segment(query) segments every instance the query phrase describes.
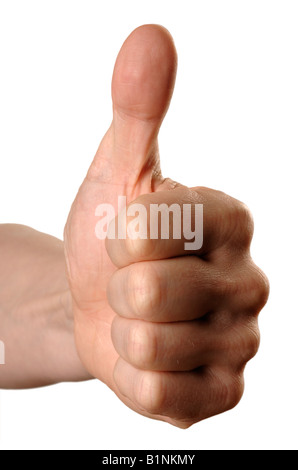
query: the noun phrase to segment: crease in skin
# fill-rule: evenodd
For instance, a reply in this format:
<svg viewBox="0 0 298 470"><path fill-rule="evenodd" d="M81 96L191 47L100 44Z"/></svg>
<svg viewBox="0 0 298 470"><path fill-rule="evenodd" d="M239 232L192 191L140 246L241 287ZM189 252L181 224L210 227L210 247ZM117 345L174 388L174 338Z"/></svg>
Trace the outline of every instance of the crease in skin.
<svg viewBox="0 0 298 470"><path fill-rule="evenodd" d="M26 300L20 292L20 284L13 290L24 303L24 311L17 310L18 325L5 334L19 338L11 340L10 347L17 348L18 356L13 374L19 374L19 364L29 357L28 365L36 374L36 365L49 382L71 379L84 380L92 375L105 383L132 409L154 419L160 419L182 428L202 419L224 411L238 400L241 390L241 374L234 380L240 368L254 353L259 340L255 323L242 313L246 304L254 316L266 300L266 287L261 275L254 274L245 256L240 255L239 246L246 251L248 239L243 233L251 230L251 220L231 197L205 188L188 188L162 176L157 134L168 109L174 86L178 57L170 35L163 27L148 25L133 32L122 47L116 62L112 81L113 122L103 139L72 207L65 232L65 250L69 285L72 292L71 303L66 290L63 259L63 244L52 239L42 246L36 263L27 261L23 284ZM191 267L187 270L172 263L177 259L198 264L199 253L186 253L194 259L187 259L182 243L171 240L133 247L115 242L116 262L104 242L95 237L96 206L102 202L115 203L118 196L126 196L128 204L138 198L144 203L206 204L209 214L207 236L208 247L213 256L208 258L210 270L204 279L201 270ZM118 267L130 266L139 283L140 299L126 300L118 285L112 296L119 302L113 311L107 297L113 276L118 256ZM137 270L146 257L150 265L161 260L166 264L156 282L152 273L144 280L145 274ZM13 281L18 277L9 257L4 263L6 249L2 247L3 287L6 297L11 280L7 283L8 270ZM214 308L214 313L207 321L188 320ZM131 320L140 320L138 327L144 328L146 318L146 330L132 331ZM6 304L0 310L6 323L10 321ZM121 340L130 327L129 349ZM53 255L42 257L55 246L56 268ZM36 251L40 234L33 238L32 246ZM39 303L34 299L39 290L44 296ZM222 294L217 303L212 303L216 294ZM199 362L208 365L192 370ZM211 267L220 272L216 280ZM21 373L28 379L27 369L22 368ZM14 248L14 260L21 260ZM22 241L20 251L28 249ZM174 278L177 272L179 277L175 286ZM226 267L231 265L236 268L234 272ZM240 316L244 327L239 330ZM160 293L166 298L164 306ZM206 356L210 349L213 356ZM28 243L33 236L30 231ZM119 354L128 360L120 359Z"/></svg>
<svg viewBox="0 0 298 470"><path fill-rule="evenodd" d="M205 263L224 273L225 264L240 258L234 248L234 239L219 252L218 247L224 245L229 226L235 221L235 214L239 216L238 204L226 195L206 188L189 188L162 176L158 143L158 132L168 109L174 86L177 64L177 57L172 39L164 28L148 25L135 30L125 42L116 60L112 83L113 121L98 150L78 197L78 204L74 205L73 218L69 218L71 243L69 248L72 273L73 296L77 301L76 311L77 343L86 368L108 385L132 409L152 418L161 419L180 427L186 427L210 415L225 411L227 405L220 400L222 396L233 404L239 389L230 389L232 381L230 371L221 374L220 380L216 380L216 368L225 363L225 358L231 354L235 361L239 360L234 350L230 351L224 341L222 327L231 319L231 308L227 313L225 302L230 301L235 307L234 296L223 273L220 288L227 293L224 301L212 302L216 287L211 273L207 283L198 272L189 274L190 281L183 279L194 291L194 312L191 311L191 294L184 299L180 289L173 289L171 298L173 302L160 319L168 319L170 334L164 334L161 343L168 353L162 353L157 366L165 371L174 366L187 367L194 364L202 343L212 345L213 338L206 333L214 328L212 319L201 323L206 334L196 348L196 341L189 332L183 341L179 340L178 329L190 313L197 317L199 301L204 313L214 309L222 318L218 326L218 348L214 357L214 380L200 370L194 374L161 372L164 376L148 375L144 378L145 396L141 396L141 389L129 389L128 380L137 381L143 379L135 368L119 371L120 366L127 367L115 351L121 352L121 337L123 330L119 331L118 344L116 337L117 333L116 314L111 308L112 302L107 298L113 274L126 266L132 266L137 277L141 277L136 264L146 260L151 263L160 258L167 263L170 259L183 258L189 262L182 241L169 240L136 245L122 243L121 237L108 243L94 239L94 230L97 203L117 204L117 196L126 196L128 205L137 199L147 207L151 203L205 204L207 211L204 228L208 246L199 252L187 253L198 261L206 253ZM121 316L134 316L133 306L121 296L119 285L113 294L115 311ZM139 357L134 357L132 362L139 365L150 364L150 350L142 351L140 347ZM157 305L150 306L150 298L138 307L152 320L154 311L159 313ZM174 275L169 262L163 272L163 281ZM200 296L199 290L204 282L210 285L210 294ZM242 243L241 223L235 223L235 228L238 244ZM238 296L240 311L242 306L240 288ZM149 280L149 293L154 294L153 287ZM244 348L250 341L245 339L240 346ZM179 354L179 346L183 343L183 353ZM243 257L243 271L247 267ZM169 299L169 292L165 291L164 296ZM242 357L248 357L248 352L244 351ZM177 321L173 324L173 313Z"/></svg>

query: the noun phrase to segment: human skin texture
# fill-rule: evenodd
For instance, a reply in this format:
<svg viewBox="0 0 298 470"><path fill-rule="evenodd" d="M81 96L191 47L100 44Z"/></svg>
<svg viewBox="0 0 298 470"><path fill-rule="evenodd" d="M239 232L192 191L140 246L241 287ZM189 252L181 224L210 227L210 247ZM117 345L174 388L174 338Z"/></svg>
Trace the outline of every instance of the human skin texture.
<svg viewBox="0 0 298 470"><path fill-rule="evenodd" d="M221 192L202 187L188 188L161 175L158 145L158 132L169 106L174 87L177 65L177 54L172 37L165 28L155 25L145 25L135 30L125 42L117 58L112 81L113 121L102 141L71 210L65 231L65 245L69 282L73 300L76 344L82 362L91 375L103 381L130 407L141 414L166 421L183 428L203 419L232 408L239 402L243 392L243 373L245 365L256 353L259 345L257 317L268 297L268 280L250 257L250 247L253 231L252 216L245 205ZM184 240L130 240L98 240L94 235L96 207L104 201L117 207L117 196L126 195L128 202L140 203L148 207L153 203L204 204L204 245L198 252L189 253L184 250Z"/></svg>
<svg viewBox="0 0 298 470"><path fill-rule="evenodd" d="M5 264L0 273L0 331L7 346L7 364L0 369L0 387L15 388L45 385L56 382L96 378L107 384L126 405L142 415L167 422L181 428L186 428L199 421L230 409L238 403L243 393L245 364L257 353L259 345L258 315L268 299L269 287L267 278L251 259L250 246L253 233L253 221L247 206L222 192L203 187L189 188L161 175L158 145L158 132L168 109L174 88L177 66L177 54L172 37L166 29L157 25L145 25L135 30L124 43L117 58L112 81L113 120L98 149L94 159L73 203L65 228L64 242L21 226L4 226L0 228L0 238ZM126 196L128 203L139 203L148 208L153 204L178 204L183 212L183 204L204 204L204 244L199 250L185 251L185 239L112 239L100 240L95 236L96 208L104 202L117 208L118 196ZM30 359L26 370L21 372L17 366L24 357ZM30 348L25 340L16 343L20 335L30 337ZM26 240L20 249L19 240ZM18 261L14 256L18 246ZM5 267L11 276L5 276ZM17 265L18 277L14 274Z"/></svg>

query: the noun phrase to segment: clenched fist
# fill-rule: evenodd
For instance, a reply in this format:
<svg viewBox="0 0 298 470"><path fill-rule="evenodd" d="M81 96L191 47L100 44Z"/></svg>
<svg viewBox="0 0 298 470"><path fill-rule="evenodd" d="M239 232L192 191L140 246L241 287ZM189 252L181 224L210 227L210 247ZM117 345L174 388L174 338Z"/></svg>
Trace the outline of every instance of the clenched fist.
<svg viewBox="0 0 298 470"><path fill-rule="evenodd" d="M163 420L185 429L196 422L234 407L241 398L243 391L243 373L246 363L256 354L259 344L257 317L268 297L268 280L250 258L250 244L253 232L253 221L245 205L223 193L202 187L189 188L162 177L159 163L158 132L169 105L175 82L177 59L174 43L168 31L160 26L146 25L135 30L125 42L117 58L112 81L113 121L102 141L93 162L73 204L65 230L65 251L74 312L76 345L82 362L91 375L106 383L126 405L143 415ZM139 203L150 213L150 206L164 204L168 207L179 207L182 219L186 207L191 208L191 214L196 214L196 205L203 205L203 244L186 250L186 239L182 230L181 237L173 237L173 219L170 218L169 237L108 237L104 240L96 236L99 204L109 204L116 209L119 198L125 196L128 203L128 215L111 223L114 227L129 222L129 206ZM149 234L156 229L148 217L146 229Z"/></svg>

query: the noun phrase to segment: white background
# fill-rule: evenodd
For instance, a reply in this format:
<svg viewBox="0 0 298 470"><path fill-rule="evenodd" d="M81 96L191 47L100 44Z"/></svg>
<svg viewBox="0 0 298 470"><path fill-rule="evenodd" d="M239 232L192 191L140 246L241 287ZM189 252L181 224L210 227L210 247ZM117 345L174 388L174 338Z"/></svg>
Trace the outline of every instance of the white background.
<svg viewBox="0 0 298 470"><path fill-rule="evenodd" d="M122 43L132 30L144 23L159 23L168 28L174 37L179 55L179 67L175 95L160 135L163 174L188 185L203 185L222 190L246 202L254 214L256 230L252 250L255 259L271 280L271 298L260 318L262 342L258 356L247 366L245 395L238 407L227 413L202 422L185 431L139 416L128 409L102 383L65 384L38 390L1 392L1 448L6 449L287 449L298 448L297 424L298 414L297 342L298 324L297 297L297 199L298 115L298 2L289 0L209 1L193 0L152 0L148 1L116 0L47 0L0 0L0 222L18 222L60 237L72 201L111 118L110 82L115 58Z"/></svg>

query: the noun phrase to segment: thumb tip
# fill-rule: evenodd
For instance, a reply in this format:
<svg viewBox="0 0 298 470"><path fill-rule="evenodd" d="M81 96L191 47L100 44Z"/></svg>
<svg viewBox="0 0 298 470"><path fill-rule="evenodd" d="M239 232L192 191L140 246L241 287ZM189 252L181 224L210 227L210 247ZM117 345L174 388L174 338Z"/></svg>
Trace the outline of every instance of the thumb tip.
<svg viewBox="0 0 298 470"><path fill-rule="evenodd" d="M138 27L130 34L124 43L118 55L115 65L112 83L113 108L122 114L135 118L145 120L161 120L166 112L172 96L174 87L177 69L177 54L173 38L168 30L163 26L156 24L149 24Z"/></svg>

